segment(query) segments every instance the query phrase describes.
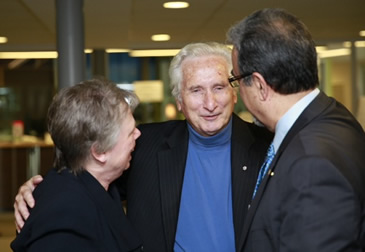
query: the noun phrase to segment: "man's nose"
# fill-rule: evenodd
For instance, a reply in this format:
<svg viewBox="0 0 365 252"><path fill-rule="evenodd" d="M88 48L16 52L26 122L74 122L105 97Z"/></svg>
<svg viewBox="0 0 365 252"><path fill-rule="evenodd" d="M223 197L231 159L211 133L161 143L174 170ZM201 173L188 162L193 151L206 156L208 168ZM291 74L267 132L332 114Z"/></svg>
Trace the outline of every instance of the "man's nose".
<svg viewBox="0 0 365 252"><path fill-rule="evenodd" d="M216 96L211 92L209 91L205 93L204 98L204 106L207 110L212 111L217 107Z"/></svg>

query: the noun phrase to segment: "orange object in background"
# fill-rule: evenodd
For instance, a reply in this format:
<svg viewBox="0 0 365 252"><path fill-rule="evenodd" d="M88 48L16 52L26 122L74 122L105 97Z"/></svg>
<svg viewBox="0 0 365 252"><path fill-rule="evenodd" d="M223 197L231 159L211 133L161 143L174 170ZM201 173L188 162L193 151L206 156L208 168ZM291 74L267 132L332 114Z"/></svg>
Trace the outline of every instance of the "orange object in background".
<svg viewBox="0 0 365 252"><path fill-rule="evenodd" d="M12 126L12 131L13 141L21 141L24 134L24 125L23 121L19 120L14 120Z"/></svg>

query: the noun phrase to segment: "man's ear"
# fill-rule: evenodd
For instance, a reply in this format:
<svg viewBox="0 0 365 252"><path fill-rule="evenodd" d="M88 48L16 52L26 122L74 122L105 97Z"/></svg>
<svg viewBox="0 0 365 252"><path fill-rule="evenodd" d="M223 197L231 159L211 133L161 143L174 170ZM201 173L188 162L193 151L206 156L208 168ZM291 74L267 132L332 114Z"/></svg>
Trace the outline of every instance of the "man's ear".
<svg viewBox="0 0 365 252"><path fill-rule="evenodd" d="M256 87L259 92L259 96L260 100L264 101L268 99L271 89L271 88L267 83L263 76L260 73L254 72L252 77L253 83Z"/></svg>
<svg viewBox="0 0 365 252"><path fill-rule="evenodd" d="M181 112L181 101L180 103L179 99L175 99L175 100L177 107L178 111Z"/></svg>
<svg viewBox="0 0 365 252"><path fill-rule="evenodd" d="M96 145L96 143L94 143L91 147L91 154L93 157L93 158L102 163L105 163L107 160L107 156L106 152L99 153L97 150Z"/></svg>

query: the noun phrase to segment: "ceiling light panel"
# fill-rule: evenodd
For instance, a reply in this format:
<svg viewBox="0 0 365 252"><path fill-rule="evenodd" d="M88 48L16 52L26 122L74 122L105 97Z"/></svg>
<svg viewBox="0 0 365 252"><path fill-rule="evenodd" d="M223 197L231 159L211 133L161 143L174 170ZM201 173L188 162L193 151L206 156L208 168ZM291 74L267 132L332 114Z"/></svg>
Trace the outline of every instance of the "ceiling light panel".
<svg viewBox="0 0 365 252"><path fill-rule="evenodd" d="M166 41L170 40L170 35L166 34L154 34L156 35L152 35L151 38L154 41Z"/></svg>
<svg viewBox="0 0 365 252"><path fill-rule="evenodd" d="M175 9L187 8L189 7L189 3L188 2L178 1L175 1L171 2L165 2L163 5L164 8Z"/></svg>
<svg viewBox="0 0 365 252"><path fill-rule="evenodd" d="M0 43L7 43L8 40L7 37L1 37L0 35Z"/></svg>

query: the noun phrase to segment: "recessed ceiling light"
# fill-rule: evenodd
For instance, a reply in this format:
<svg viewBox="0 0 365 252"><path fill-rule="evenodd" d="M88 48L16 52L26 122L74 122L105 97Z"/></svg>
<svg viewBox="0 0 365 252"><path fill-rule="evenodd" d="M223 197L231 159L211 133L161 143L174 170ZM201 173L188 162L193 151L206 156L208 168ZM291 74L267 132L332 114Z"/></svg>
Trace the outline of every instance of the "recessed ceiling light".
<svg viewBox="0 0 365 252"><path fill-rule="evenodd" d="M130 51L129 55L132 57L167 57L174 56L181 50L179 49L163 49L159 50L155 49L157 50L134 50Z"/></svg>
<svg viewBox="0 0 365 252"><path fill-rule="evenodd" d="M129 49L113 48L107 48L106 51L108 53L125 53L130 51Z"/></svg>
<svg viewBox="0 0 365 252"><path fill-rule="evenodd" d="M356 47L365 47L365 41L356 41L355 44Z"/></svg>
<svg viewBox="0 0 365 252"><path fill-rule="evenodd" d="M166 41L170 40L170 35L166 34L154 34L156 35L152 35L151 38L154 41Z"/></svg>
<svg viewBox="0 0 365 252"><path fill-rule="evenodd" d="M327 50L327 47L325 46L316 46L316 49L317 53Z"/></svg>
<svg viewBox="0 0 365 252"><path fill-rule="evenodd" d="M359 32L360 37L361 36L364 36L365 38L365 30L363 30Z"/></svg>
<svg viewBox="0 0 365 252"><path fill-rule="evenodd" d="M0 37L0 43L7 43L8 40L7 37Z"/></svg>
<svg viewBox="0 0 365 252"><path fill-rule="evenodd" d="M185 8L189 7L189 3L188 2L178 1L175 1L171 2L165 2L163 5L164 8L176 9Z"/></svg>
<svg viewBox="0 0 365 252"><path fill-rule="evenodd" d="M350 49L346 48L342 48L340 49L335 49L323 51L318 53L319 58L323 58L336 57L350 55L351 52Z"/></svg>
<svg viewBox="0 0 365 252"><path fill-rule="evenodd" d="M343 47L348 48L349 48L353 45L352 44L350 41L346 41L342 43L343 45Z"/></svg>
<svg viewBox="0 0 365 252"><path fill-rule="evenodd" d="M56 58L58 57L58 53L55 51L41 51L35 52L37 51L33 51L31 52L0 52L0 59L45 59Z"/></svg>

